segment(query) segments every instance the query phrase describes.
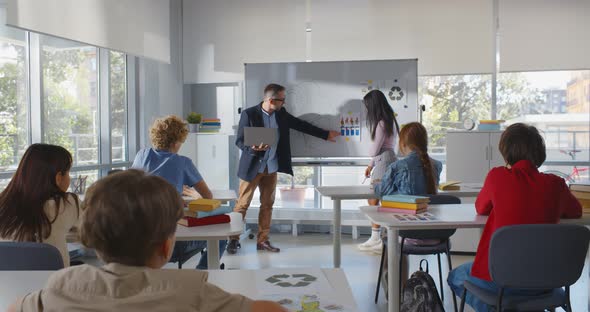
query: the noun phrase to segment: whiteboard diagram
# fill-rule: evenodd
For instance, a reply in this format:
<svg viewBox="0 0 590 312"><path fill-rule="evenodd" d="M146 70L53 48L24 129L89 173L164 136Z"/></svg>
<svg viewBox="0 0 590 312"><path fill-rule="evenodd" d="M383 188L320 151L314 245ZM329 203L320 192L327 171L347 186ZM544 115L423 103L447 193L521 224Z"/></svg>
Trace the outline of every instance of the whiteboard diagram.
<svg viewBox="0 0 590 312"><path fill-rule="evenodd" d="M366 109L361 99L369 90L378 89L382 91L395 112L399 125L418 120L417 87L417 60L406 60L360 61L246 64L245 73L245 108L257 105L262 99L262 91L268 83L277 83L286 87L286 101L284 107L290 114L326 130L332 130L341 133L336 143L328 142L291 129L291 148L293 157L367 157L371 143L370 132L366 126Z"/></svg>

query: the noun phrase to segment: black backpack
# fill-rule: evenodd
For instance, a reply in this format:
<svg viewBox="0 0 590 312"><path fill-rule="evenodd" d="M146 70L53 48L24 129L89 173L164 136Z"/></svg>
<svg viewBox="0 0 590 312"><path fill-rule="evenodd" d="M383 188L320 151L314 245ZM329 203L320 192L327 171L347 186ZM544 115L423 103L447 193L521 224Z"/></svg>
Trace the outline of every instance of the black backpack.
<svg viewBox="0 0 590 312"><path fill-rule="evenodd" d="M420 261L419 271L414 272L404 285L401 300L401 305L400 312L444 312L444 308L433 279L428 273L428 262L425 258ZM427 263L425 272L422 267L423 262Z"/></svg>

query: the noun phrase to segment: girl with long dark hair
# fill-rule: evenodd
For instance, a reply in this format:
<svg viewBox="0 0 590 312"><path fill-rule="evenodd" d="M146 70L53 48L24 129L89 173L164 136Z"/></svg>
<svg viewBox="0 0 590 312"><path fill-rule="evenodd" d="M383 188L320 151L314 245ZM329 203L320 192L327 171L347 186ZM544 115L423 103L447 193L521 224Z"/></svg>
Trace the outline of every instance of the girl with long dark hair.
<svg viewBox="0 0 590 312"><path fill-rule="evenodd" d="M69 172L72 165L72 156L64 147L46 144L33 144L25 152L14 175L6 188L0 194L0 240L31 242L43 242L54 246L60 250L65 266L69 266L69 256L66 244L66 234L78 221L80 213L79 208L79 199L75 194L67 192L70 182Z"/></svg>
<svg viewBox="0 0 590 312"><path fill-rule="evenodd" d="M388 166L396 160L395 147L396 138L399 133L399 127L393 110L389 104L384 94L378 90L372 90L365 95L363 99L367 114L367 126L369 129L373 143L369 152L372 159L365 171L365 176L371 178L371 183L373 187L379 184ZM380 226L376 224L372 224L372 233L370 239L359 245L359 249L366 251L373 251L380 254L382 248L382 242L380 232ZM378 205L379 200L369 200L369 205Z"/></svg>

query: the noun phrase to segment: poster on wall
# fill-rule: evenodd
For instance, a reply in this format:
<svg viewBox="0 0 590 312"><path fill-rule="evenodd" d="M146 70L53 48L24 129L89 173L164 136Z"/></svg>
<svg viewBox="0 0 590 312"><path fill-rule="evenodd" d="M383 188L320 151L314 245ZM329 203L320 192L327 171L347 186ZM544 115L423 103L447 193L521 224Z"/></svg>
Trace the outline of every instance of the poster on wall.
<svg viewBox="0 0 590 312"><path fill-rule="evenodd" d="M361 142L361 113L350 112L350 111L345 114L340 115L340 135L344 138L345 142Z"/></svg>

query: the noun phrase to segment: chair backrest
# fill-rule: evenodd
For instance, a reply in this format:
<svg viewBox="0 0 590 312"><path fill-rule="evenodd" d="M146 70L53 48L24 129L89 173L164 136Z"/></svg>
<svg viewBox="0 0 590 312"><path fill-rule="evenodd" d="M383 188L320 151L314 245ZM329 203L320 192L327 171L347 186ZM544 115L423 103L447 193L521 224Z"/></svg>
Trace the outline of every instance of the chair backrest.
<svg viewBox="0 0 590 312"><path fill-rule="evenodd" d="M64 268L64 264L60 253L58 249L51 245L43 243L23 242L0 242L0 270L12 270L16 271L25 270L58 270Z"/></svg>
<svg viewBox="0 0 590 312"><path fill-rule="evenodd" d="M489 249L489 271L493 280L498 286L508 288L535 289L552 289L572 285L580 277L584 264L586 254L590 240L590 230L583 226L563 224L530 224L506 226L499 229L493 234Z"/></svg>
<svg viewBox="0 0 590 312"><path fill-rule="evenodd" d="M399 232L400 236L405 238L420 239L440 239L442 240L447 239L455 233L457 229L442 229L440 230L403 230ZM433 205L450 204L460 204L461 202L460 198L450 195L435 195L425 195L431 198L429 204Z"/></svg>
<svg viewBox="0 0 590 312"><path fill-rule="evenodd" d="M461 204L461 202L460 198L452 195L437 194L435 195L428 195L430 199L430 203L431 205L450 204Z"/></svg>

